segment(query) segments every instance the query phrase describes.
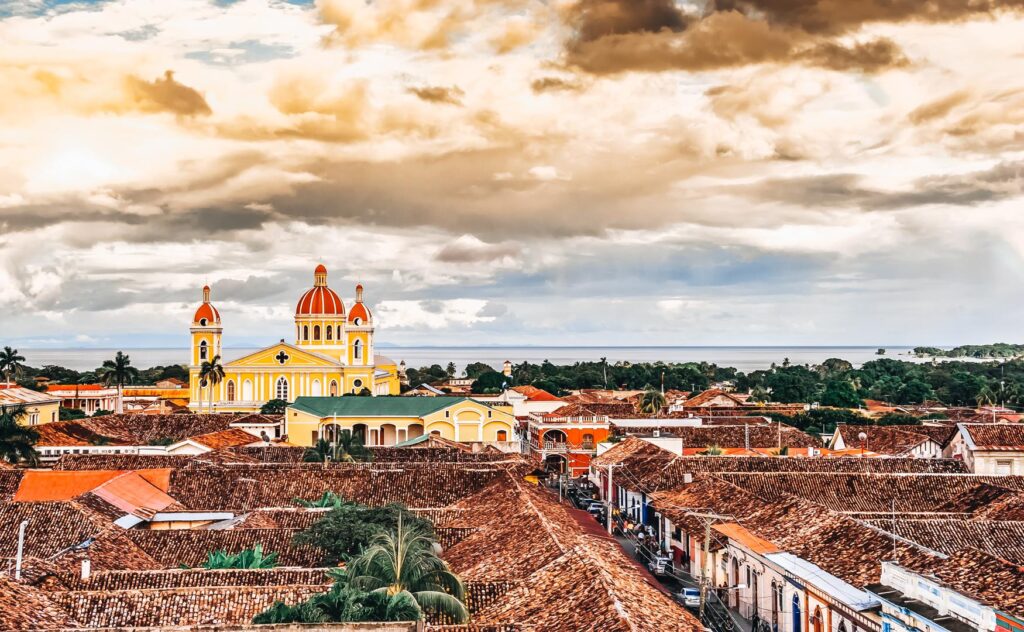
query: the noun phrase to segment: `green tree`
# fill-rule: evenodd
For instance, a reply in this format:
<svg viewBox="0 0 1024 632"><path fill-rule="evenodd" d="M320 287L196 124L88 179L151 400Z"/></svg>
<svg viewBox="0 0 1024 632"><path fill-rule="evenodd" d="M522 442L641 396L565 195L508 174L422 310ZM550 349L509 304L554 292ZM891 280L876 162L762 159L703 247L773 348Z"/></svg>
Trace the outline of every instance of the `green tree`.
<svg viewBox="0 0 1024 632"><path fill-rule="evenodd" d="M666 397L659 391L653 390L647 390L640 395L639 402L640 411L649 414L657 414L666 404Z"/></svg>
<svg viewBox="0 0 1024 632"><path fill-rule="evenodd" d="M400 515L406 524L422 530L426 533L432 532L432 526L430 522L411 513L402 505L393 503L380 507L370 507L344 500L341 505L332 509L322 518L305 530L296 535L295 540L297 544L306 544L318 547L325 552L325 565L332 566L339 562L348 560L360 552L380 533L396 529Z"/></svg>
<svg viewBox="0 0 1024 632"><path fill-rule="evenodd" d="M258 543L251 549L246 549L234 554L228 554L223 549L209 553L207 561L203 564L202 568L210 570L219 569L270 569L276 566L277 553L264 554L262 544Z"/></svg>
<svg viewBox="0 0 1024 632"><path fill-rule="evenodd" d="M118 392L116 411L119 415L123 413L123 388L125 384L130 383L138 377L139 370L131 365L130 357L119 350L113 360L105 360L97 373L106 385L116 384Z"/></svg>
<svg viewBox="0 0 1024 632"><path fill-rule="evenodd" d="M25 357L19 354L18 350L14 349L6 345L0 353L0 371L3 374L5 383L10 383L12 375L17 376L21 374L23 367L22 363L25 361Z"/></svg>
<svg viewBox="0 0 1024 632"><path fill-rule="evenodd" d="M471 389L474 393L493 393L500 392L505 386L508 378L503 374L499 372L491 370L480 375L474 382Z"/></svg>
<svg viewBox="0 0 1024 632"><path fill-rule="evenodd" d="M368 461L372 460L372 452L365 447L361 439L347 430L341 430L337 435L336 439L332 442L325 439L319 439L313 447L307 449L303 456L303 460L307 462L345 462Z"/></svg>
<svg viewBox="0 0 1024 632"><path fill-rule="evenodd" d="M62 406L59 409L59 420L64 421L82 419L87 417L86 413L78 409L72 408L66 408Z"/></svg>
<svg viewBox="0 0 1024 632"><path fill-rule="evenodd" d="M493 371L493 368L489 364L478 362L474 362L468 364L465 370L465 373L468 378L476 379L482 374L489 371Z"/></svg>
<svg viewBox="0 0 1024 632"><path fill-rule="evenodd" d="M348 502L342 497L331 491L325 491L319 499L313 500L307 500L299 498L292 499L294 503L301 507L308 508L336 508L341 506Z"/></svg>
<svg viewBox="0 0 1024 632"><path fill-rule="evenodd" d="M825 406L841 408L855 408L860 406L862 402L851 382L846 379L831 379L826 382L825 387L820 399L820 403Z"/></svg>
<svg viewBox="0 0 1024 632"><path fill-rule="evenodd" d="M208 385L208 390L209 412L213 413L213 392L216 387L225 378L225 372L222 364L220 355L215 355L211 360L202 362L199 373L200 383Z"/></svg>
<svg viewBox="0 0 1024 632"><path fill-rule="evenodd" d="M271 399L262 405L260 411L261 414L272 415L277 415L284 414L286 408L288 404L285 400L279 399Z"/></svg>
<svg viewBox="0 0 1024 632"><path fill-rule="evenodd" d="M23 405L13 405L0 408L0 458L12 464L23 462L33 465L37 465L39 456L34 446L39 437L38 433L31 427L23 426L20 422L28 413Z"/></svg>
<svg viewBox="0 0 1024 632"><path fill-rule="evenodd" d="M459 624L469 621L469 612L464 604L465 590L461 581L437 555L434 550L434 542L429 533L414 525L405 524L400 513L395 530L378 534L367 549L348 566L349 584L356 588L368 591L383 592L392 599L402 597L403 608L409 605L408 595L424 611L446 615Z"/></svg>
<svg viewBox="0 0 1024 632"><path fill-rule="evenodd" d="M457 372L457 368L454 362L449 362L445 370L446 377L451 378L455 376Z"/></svg>
<svg viewBox="0 0 1024 632"><path fill-rule="evenodd" d="M765 384L771 391L773 400L783 403L804 403L813 401L818 390L818 375L803 366L786 366L769 373L765 378Z"/></svg>
<svg viewBox="0 0 1024 632"><path fill-rule="evenodd" d="M932 388L928 383L916 378L913 378L901 386L897 401L902 404L918 404L927 400L934 398L935 394Z"/></svg>

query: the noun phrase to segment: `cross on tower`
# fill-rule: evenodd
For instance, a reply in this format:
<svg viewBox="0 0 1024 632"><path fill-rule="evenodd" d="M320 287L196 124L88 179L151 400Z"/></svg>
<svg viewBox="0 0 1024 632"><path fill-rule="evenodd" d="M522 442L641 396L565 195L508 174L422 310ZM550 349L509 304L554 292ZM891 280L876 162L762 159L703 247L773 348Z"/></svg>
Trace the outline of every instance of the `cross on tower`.
<svg viewBox="0 0 1024 632"><path fill-rule="evenodd" d="M278 362L283 365L289 359L289 355L282 349L275 357Z"/></svg>

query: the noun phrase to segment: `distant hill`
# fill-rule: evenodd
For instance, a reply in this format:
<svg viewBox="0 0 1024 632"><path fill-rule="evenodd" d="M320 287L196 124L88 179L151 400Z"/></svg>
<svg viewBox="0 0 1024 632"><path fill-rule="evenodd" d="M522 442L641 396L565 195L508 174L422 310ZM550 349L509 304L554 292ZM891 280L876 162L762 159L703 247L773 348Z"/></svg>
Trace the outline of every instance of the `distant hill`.
<svg viewBox="0 0 1024 632"><path fill-rule="evenodd" d="M1009 358L1024 356L1024 344L995 343L986 345L961 345L948 350L932 347L914 347L913 352L914 356L929 357L940 357L951 358L964 357L984 359Z"/></svg>

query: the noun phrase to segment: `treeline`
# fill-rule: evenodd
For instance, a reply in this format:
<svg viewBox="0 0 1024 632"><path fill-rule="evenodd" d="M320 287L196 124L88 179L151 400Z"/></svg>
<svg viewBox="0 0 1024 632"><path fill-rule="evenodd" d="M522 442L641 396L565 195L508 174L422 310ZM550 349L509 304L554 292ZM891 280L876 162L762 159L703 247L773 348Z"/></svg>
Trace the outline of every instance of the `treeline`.
<svg viewBox="0 0 1024 632"><path fill-rule="evenodd" d="M56 365L46 365L40 368L25 366L19 366L15 379L19 385L37 390L41 390L44 386L37 386L37 378L42 377L54 383L67 384L103 383L103 379L97 374L101 368L88 371L79 371ZM158 366L139 370L138 378L133 380L133 384L142 385L151 385L161 380L175 378L189 383L188 369L181 365L170 365L168 366Z"/></svg>
<svg viewBox="0 0 1024 632"><path fill-rule="evenodd" d="M856 368L846 360L831 358L818 365L793 365L786 360L768 369L746 373L709 363L677 363L579 362L569 365L521 363L514 366L511 379L482 362L469 365L465 375L475 379L473 392L495 393L505 386L532 385L558 395L581 388L613 388L637 390L660 389L663 383L666 390L701 391L717 383L731 383L739 393L749 393L754 401L789 403L819 403L824 406L854 408L862 405L866 398L901 404L919 404L928 400L954 406L975 406L1000 403L1010 406L1024 406L1024 361L988 362L945 362L917 363L881 357ZM435 366L408 370L411 386L435 382L454 375L454 364L447 367Z"/></svg>
<svg viewBox="0 0 1024 632"><path fill-rule="evenodd" d="M932 347L917 347L913 348L913 354L920 357L940 357L949 358L966 357L982 359L1015 358L1024 355L1024 345L1004 343L997 343L984 345L961 345L948 350Z"/></svg>

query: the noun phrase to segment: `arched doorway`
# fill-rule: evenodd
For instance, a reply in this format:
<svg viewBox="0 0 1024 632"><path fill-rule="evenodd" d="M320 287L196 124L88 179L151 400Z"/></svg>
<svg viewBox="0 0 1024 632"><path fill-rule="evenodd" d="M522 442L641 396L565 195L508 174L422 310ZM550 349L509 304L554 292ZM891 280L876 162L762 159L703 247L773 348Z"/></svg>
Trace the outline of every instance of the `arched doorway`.
<svg viewBox="0 0 1024 632"><path fill-rule="evenodd" d="M560 430L556 430L548 430L542 434L542 449L551 449L564 448L567 441L567 437L565 433Z"/></svg>
<svg viewBox="0 0 1024 632"><path fill-rule="evenodd" d="M358 437L361 442L365 445L367 445L367 426L364 424L355 424L352 428L352 432L354 437Z"/></svg>
<svg viewBox="0 0 1024 632"><path fill-rule="evenodd" d="M544 462L544 469L548 472L561 474L566 472L567 468L567 462L564 455L556 454L552 454L545 457Z"/></svg>
<svg viewBox="0 0 1024 632"><path fill-rule="evenodd" d="M415 423L409 425L407 429L407 439L413 439L422 436L424 433L424 428L422 424Z"/></svg>
<svg viewBox="0 0 1024 632"><path fill-rule="evenodd" d="M730 586L737 586L740 582L740 570L738 560L734 557L732 561L732 574ZM730 607L737 609L739 608L739 603L740 599L739 590L729 590L730 600Z"/></svg>
<svg viewBox="0 0 1024 632"><path fill-rule="evenodd" d="M821 608L816 606L814 613L813 620L813 628L814 632L823 632L823 618Z"/></svg>
<svg viewBox="0 0 1024 632"><path fill-rule="evenodd" d="M792 601L792 628L791 632L801 632L802 626L802 616L799 595L794 593Z"/></svg>
<svg viewBox="0 0 1024 632"><path fill-rule="evenodd" d="M332 397L338 397L338 382L335 380L331 380L329 388L329 395Z"/></svg>
<svg viewBox="0 0 1024 632"><path fill-rule="evenodd" d="M380 433L380 445L387 446L393 446L397 441L397 435L396 426L393 424L385 424L381 426Z"/></svg>

